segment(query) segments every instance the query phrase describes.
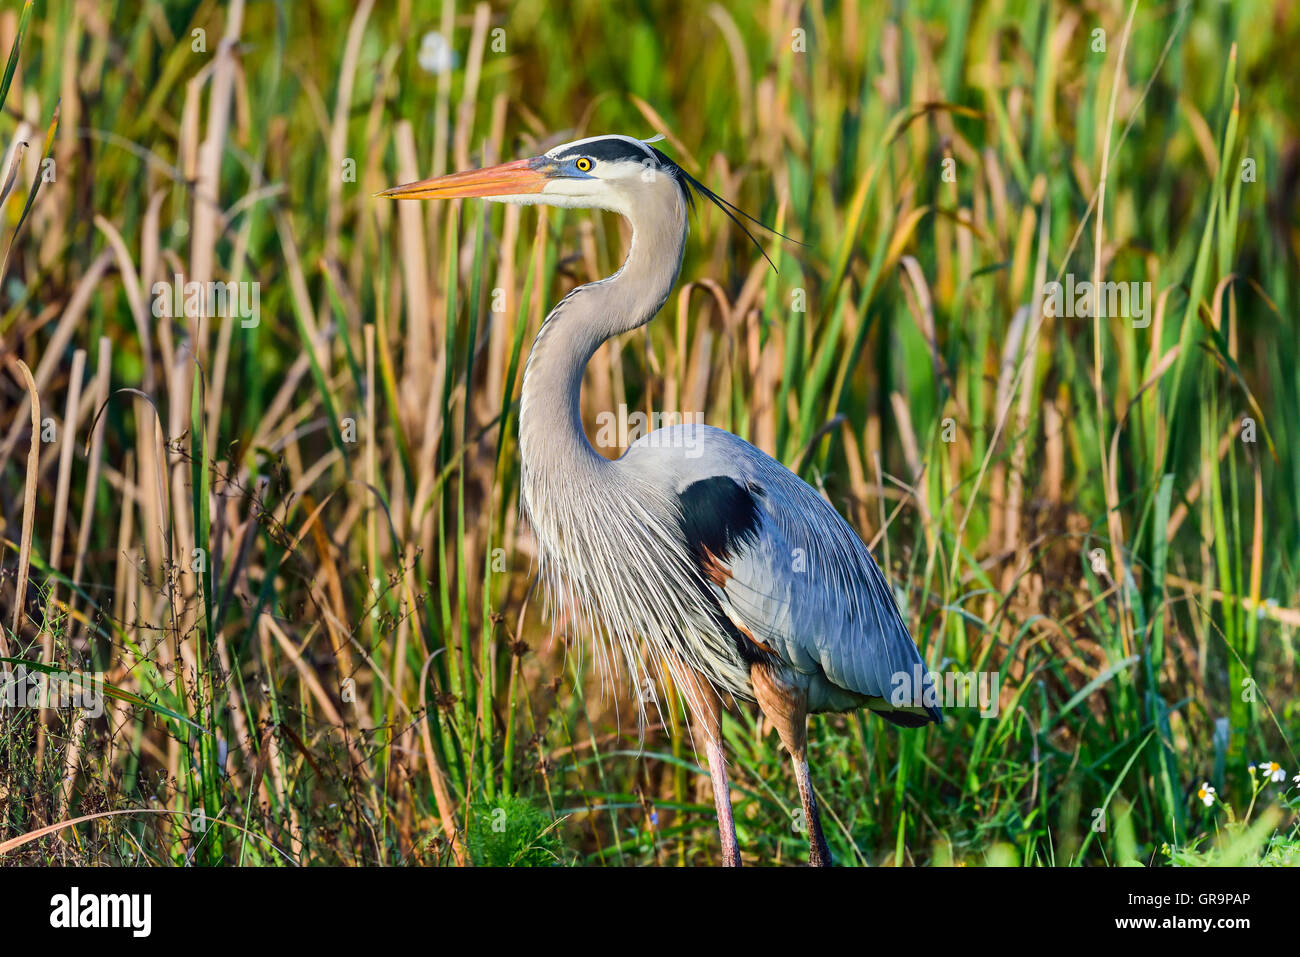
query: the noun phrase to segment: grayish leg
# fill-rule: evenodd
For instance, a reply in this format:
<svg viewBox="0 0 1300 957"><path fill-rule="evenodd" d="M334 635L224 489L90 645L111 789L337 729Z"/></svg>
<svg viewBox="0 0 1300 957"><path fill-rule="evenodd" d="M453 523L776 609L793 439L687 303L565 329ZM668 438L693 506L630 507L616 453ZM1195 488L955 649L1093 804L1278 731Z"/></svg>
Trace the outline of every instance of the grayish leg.
<svg viewBox="0 0 1300 957"><path fill-rule="evenodd" d="M809 831L810 848L809 865L816 867L832 867L832 859L822 830L817 802L813 789L805 753L799 753L792 756L806 820Z"/></svg>
<svg viewBox="0 0 1300 957"><path fill-rule="evenodd" d="M735 830L733 814L730 798L729 787L721 745L719 741L710 739L706 745L706 750L710 772L722 852L722 865L729 867L739 867L741 862Z"/></svg>
<svg viewBox="0 0 1300 957"><path fill-rule="evenodd" d="M721 702L708 681L696 674L694 694L701 705L702 714L697 714L696 734L703 738L715 804L722 856L722 865L728 867L740 867L741 861L736 835L724 755L721 743Z"/></svg>
<svg viewBox="0 0 1300 957"><path fill-rule="evenodd" d="M769 667L755 664L750 671L751 680L759 706L776 728L784 746L791 756L799 788L810 845L809 866L832 866L831 856L822 831L817 803L811 782L806 756L807 724L807 690L786 681L780 673Z"/></svg>

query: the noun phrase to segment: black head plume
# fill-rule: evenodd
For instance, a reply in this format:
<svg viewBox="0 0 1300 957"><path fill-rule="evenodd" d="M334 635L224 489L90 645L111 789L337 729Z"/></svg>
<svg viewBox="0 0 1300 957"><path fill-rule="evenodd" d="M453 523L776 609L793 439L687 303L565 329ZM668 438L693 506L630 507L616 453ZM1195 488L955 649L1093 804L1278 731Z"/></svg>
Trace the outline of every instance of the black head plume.
<svg viewBox="0 0 1300 957"><path fill-rule="evenodd" d="M674 176L682 187L689 206L694 209L695 194L702 196L723 211L746 235L769 263L775 271L779 271L745 221L781 238L799 245L804 245L747 213L714 192L693 177L657 148L649 147L659 161L664 171Z"/></svg>

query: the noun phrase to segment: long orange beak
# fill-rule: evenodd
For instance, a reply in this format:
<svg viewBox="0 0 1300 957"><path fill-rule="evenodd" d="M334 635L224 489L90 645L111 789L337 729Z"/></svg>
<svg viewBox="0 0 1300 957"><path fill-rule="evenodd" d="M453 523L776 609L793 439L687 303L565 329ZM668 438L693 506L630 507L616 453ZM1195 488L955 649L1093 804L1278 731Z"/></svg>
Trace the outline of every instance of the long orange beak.
<svg viewBox="0 0 1300 957"><path fill-rule="evenodd" d="M377 196L399 199L445 199L490 197L539 193L550 179L548 162L541 157L513 161L486 168L450 174L394 187L381 192Z"/></svg>

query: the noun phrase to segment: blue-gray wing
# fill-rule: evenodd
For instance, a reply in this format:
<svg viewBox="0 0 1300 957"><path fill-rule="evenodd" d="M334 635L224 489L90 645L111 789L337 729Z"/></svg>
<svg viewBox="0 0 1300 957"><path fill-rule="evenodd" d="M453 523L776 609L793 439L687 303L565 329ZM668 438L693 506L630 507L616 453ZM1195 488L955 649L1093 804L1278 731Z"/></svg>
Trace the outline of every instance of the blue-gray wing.
<svg viewBox="0 0 1300 957"><path fill-rule="evenodd" d="M684 532L704 578L727 618L749 639L810 679L810 711L841 710L865 705L896 723L911 725L940 720L929 671L909 633L886 580L863 542L833 507L812 488L773 459L724 432L729 442L728 454L681 477L679 488Z"/></svg>

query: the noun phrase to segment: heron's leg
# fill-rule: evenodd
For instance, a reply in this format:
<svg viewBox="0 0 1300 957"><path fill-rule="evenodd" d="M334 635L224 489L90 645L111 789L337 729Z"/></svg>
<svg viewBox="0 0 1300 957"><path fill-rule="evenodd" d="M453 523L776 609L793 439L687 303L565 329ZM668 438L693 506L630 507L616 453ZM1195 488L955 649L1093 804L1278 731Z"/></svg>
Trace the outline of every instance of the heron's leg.
<svg viewBox="0 0 1300 957"><path fill-rule="evenodd" d="M783 680L779 672L768 666L757 664L750 669L751 682L761 709L776 728L783 744L791 757L801 797L805 824L808 830L810 847L809 866L831 866L832 860L821 826L817 801L812 787L806 755L807 731L807 693L805 689Z"/></svg>
<svg viewBox="0 0 1300 957"><path fill-rule="evenodd" d="M736 834L729 790L729 785L720 741L710 738L705 745L710 771L722 853L722 865L728 867L739 867L741 863Z"/></svg>
<svg viewBox="0 0 1300 957"><path fill-rule="evenodd" d="M812 785L805 751L791 755L797 779L809 834L810 847L809 864L815 867L832 867L832 858L822 830L817 802Z"/></svg>
<svg viewBox="0 0 1300 957"><path fill-rule="evenodd" d="M704 740L718 824L723 866L739 867L741 862L736 835L728 781L721 741L721 702L708 681L701 676L695 675L692 712L696 712L696 726Z"/></svg>

